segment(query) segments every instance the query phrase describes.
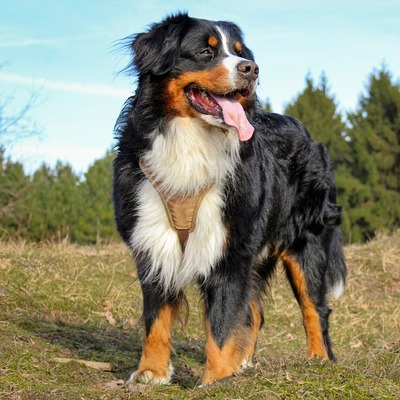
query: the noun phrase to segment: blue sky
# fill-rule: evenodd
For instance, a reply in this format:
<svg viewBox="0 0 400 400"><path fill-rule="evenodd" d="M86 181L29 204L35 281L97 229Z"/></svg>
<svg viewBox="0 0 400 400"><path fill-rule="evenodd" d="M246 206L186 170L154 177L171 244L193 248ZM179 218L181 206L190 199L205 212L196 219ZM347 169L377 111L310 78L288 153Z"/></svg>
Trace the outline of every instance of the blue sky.
<svg viewBox="0 0 400 400"><path fill-rule="evenodd" d="M216 20L232 20L244 30L247 45L253 50L260 69L260 82L258 94L261 99L269 98L275 112L282 112L285 105L304 89L305 76L309 73L318 81L321 73L325 73L340 110L354 110L371 72L384 62L397 80L399 75L400 55L400 0L394 0L325 0L279 0L216 1L168 0L0 0L0 103L6 100L5 113L12 114L27 102L32 92L37 93L38 99L30 114L30 118L38 123L41 133L40 137L18 141L8 148L8 155L22 162L28 172L35 170L43 161L53 166L58 159L72 164L76 172L84 172L95 159L102 157L113 144L113 125L125 98L134 90L135 80L118 72L129 62L129 54L115 47L115 42L133 33L142 31L151 23L179 10L187 10L191 16Z"/></svg>

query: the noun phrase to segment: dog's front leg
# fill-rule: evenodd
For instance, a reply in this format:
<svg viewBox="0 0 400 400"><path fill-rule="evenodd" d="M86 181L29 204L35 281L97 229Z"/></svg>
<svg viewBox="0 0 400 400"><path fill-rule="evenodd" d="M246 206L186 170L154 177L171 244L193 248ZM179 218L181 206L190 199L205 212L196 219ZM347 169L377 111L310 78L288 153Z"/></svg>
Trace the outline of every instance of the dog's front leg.
<svg viewBox="0 0 400 400"><path fill-rule="evenodd" d="M147 286L155 286L151 284L142 284L144 309L143 310L143 316L145 328L145 334L141 359L137 371L132 374L128 382L136 382L156 384L166 384L170 382L171 375L173 371L170 359L171 343L170 345L172 325L178 314L180 300L177 297L171 298L166 297L158 291Z"/></svg>
<svg viewBox="0 0 400 400"><path fill-rule="evenodd" d="M241 273L235 276L228 276L222 271L216 272L202 288L205 305L207 338L206 349L206 364L201 384L208 384L236 373L244 366L250 365L256 343L259 330L263 321L262 312L256 294L251 288L251 278L246 274Z"/></svg>

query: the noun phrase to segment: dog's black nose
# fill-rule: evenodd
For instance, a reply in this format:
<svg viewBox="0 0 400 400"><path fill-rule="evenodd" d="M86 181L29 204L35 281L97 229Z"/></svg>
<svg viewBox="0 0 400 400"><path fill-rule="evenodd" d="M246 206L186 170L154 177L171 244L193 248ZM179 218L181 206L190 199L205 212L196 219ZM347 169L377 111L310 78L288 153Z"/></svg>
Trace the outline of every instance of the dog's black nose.
<svg viewBox="0 0 400 400"><path fill-rule="evenodd" d="M254 80L257 79L259 72L259 68L257 64L255 62L246 60L241 62L237 65L237 68L240 74L249 81L249 82Z"/></svg>

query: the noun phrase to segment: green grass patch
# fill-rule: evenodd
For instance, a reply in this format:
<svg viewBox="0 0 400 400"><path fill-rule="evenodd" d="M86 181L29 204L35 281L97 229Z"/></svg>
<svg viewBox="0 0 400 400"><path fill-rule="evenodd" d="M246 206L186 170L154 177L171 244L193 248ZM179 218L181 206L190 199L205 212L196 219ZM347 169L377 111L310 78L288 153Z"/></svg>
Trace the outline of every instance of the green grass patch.
<svg viewBox="0 0 400 400"><path fill-rule="evenodd" d="M204 333L201 305L197 291L189 289L190 319L184 330L178 323L174 330L172 360L176 371L171 386L125 385L121 384L135 369L140 358L142 333L141 314L141 295L132 260L127 249L120 244L97 247L86 247L67 244L0 243L0 398L13 399L166 399L258 399L263 398L348 399L353 398L400 399L400 231L390 236L381 235L369 244L346 247L349 276L345 295L337 301L332 301L331 334L338 363L305 360L305 339L300 312L282 272L273 279L271 293L265 301L266 323L260 334L255 365L242 373L206 387L198 387L204 365ZM111 363L112 371L97 370L75 361L60 364L55 358Z"/></svg>

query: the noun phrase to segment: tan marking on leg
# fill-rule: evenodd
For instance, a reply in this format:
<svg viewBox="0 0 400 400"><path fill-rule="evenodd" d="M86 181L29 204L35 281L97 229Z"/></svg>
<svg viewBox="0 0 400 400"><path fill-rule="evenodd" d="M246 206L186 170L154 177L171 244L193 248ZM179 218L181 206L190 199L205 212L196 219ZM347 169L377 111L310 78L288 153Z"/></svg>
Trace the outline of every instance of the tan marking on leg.
<svg viewBox="0 0 400 400"><path fill-rule="evenodd" d="M234 374L240 371L241 367L251 366L258 334L262 320L259 306L256 301L251 301L249 304L252 314L252 323L250 327L244 326L237 328L228 338L222 348L219 347L212 336L210 326L208 321L206 321L207 342L205 350L207 358L205 368L202 380L202 384L208 384L223 378Z"/></svg>
<svg viewBox="0 0 400 400"><path fill-rule="evenodd" d="M258 336L262 321L261 312L260 307L257 301L254 300L249 303L252 315L252 323L250 328L248 332L248 343L244 351L244 358L242 359L241 366L243 369L253 365L252 362L254 354Z"/></svg>
<svg viewBox="0 0 400 400"><path fill-rule="evenodd" d="M320 322L320 318L315 306L309 295L306 281L304 276L304 272L299 265L295 258L289 255L285 252L281 252L280 256L285 267L289 272L298 295L303 318L303 322L307 338L307 357L310 358L317 356L327 360L328 358L327 350L323 340L323 336Z"/></svg>
<svg viewBox="0 0 400 400"><path fill-rule="evenodd" d="M239 371L243 353L243 349L236 342L235 334L231 335L222 348L219 348L212 336L210 327L207 321L206 332L207 330L207 341L205 349L207 357L204 374L202 380L202 384L208 384L233 374Z"/></svg>
<svg viewBox="0 0 400 400"><path fill-rule="evenodd" d="M152 326L150 332L144 340L142 356L136 373L134 379L146 383L168 383L170 378L170 355L171 345L170 347L172 325L177 316L179 305L177 304L172 305L165 304L160 310L157 317Z"/></svg>

